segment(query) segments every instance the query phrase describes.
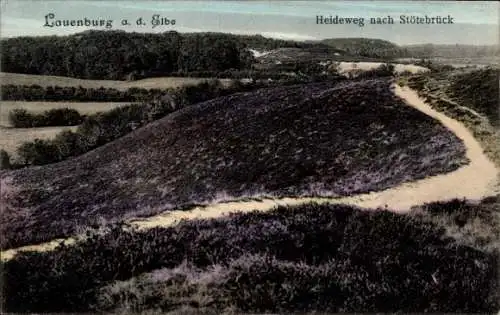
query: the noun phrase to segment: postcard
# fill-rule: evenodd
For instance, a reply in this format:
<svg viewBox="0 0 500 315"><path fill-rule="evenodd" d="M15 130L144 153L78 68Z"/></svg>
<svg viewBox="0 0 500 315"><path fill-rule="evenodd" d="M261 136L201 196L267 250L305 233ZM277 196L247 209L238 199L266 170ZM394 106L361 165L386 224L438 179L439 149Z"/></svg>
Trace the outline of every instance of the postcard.
<svg viewBox="0 0 500 315"><path fill-rule="evenodd" d="M500 86L499 2L485 1L106 1L89 0L53 1L4 0L0 2L0 203L1 313L249 314L418 313L497 313L500 309Z"/></svg>

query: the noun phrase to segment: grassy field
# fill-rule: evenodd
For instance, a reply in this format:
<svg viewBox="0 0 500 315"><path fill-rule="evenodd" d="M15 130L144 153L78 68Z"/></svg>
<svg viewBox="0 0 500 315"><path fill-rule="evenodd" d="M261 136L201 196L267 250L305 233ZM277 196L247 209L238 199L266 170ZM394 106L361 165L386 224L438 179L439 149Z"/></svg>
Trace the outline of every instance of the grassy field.
<svg viewBox="0 0 500 315"><path fill-rule="evenodd" d="M76 109L81 115L87 115L102 111L107 111L120 106L131 104L130 102L125 102L121 103L117 102L41 102L37 101L32 102L18 101L0 101L0 126L5 127L10 127L11 125L8 118L11 111L15 109L25 109L30 112L37 113L52 109L67 108Z"/></svg>
<svg viewBox="0 0 500 315"><path fill-rule="evenodd" d="M64 130L76 130L77 127L51 127L29 128L8 128L0 126L0 148L8 152L11 156L15 157L18 146L27 141L32 141L35 139L51 139L55 137L58 133Z"/></svg>
<svg viewBox="0 0 500 315"><path fill-rule="evenodd" d="M98 88L102 87L107 88L112 88L120 90L126 90L133 87L148 89L158 89L175 88L187 85L195 85L208 79L201 78L179 77L168 77L150 78L134 81L95 80L90 80L80 79L58 76L34 75L0 72L0 82L4 85L8 84L19 85L38 85L44 87L50 86L71 87L76 87L81 86L84 88ZM222 84L229 85L232 80L230 79L222 79Z"/></svg>

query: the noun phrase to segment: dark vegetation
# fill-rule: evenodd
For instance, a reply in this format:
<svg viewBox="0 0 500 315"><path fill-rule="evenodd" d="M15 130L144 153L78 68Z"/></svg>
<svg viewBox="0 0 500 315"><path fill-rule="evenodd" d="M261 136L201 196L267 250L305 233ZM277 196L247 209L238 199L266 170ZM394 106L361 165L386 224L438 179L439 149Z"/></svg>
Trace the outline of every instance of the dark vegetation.
<svg viewBox="0 0 500 315"><path fill-rule="evenodd" d="M211 78L215 77L218 78L243 79L256 80L279 80L285 83L293 81L297 74L307 68L312 70L305 72L306 74L321 76L321 71L311 71L314 69L322 70L325 68L318 65L318 63L312 60L299 62L295 61L289 62L280 65L272 64L274 65L255 64L251 70L230 70L221 72L209 71L195 71L184 74L179 74L179 76L186 77ZM306 81L302 79L295 83L304 82L309 82L312 80ZM335 75L335 73L331 73L330 75ZM327 78L326 76L322 76L323 78ZM172 75L177 77L177 74Z"/></svg>
<svg viewBox="0 0 500 315"><path fill-rule="evenodd" d="M412 45L401 46L405 50L404 57L427 58L437 57L452 58L474 58L485 57L500 56L500 49L498 45L468 45L458 44L454 45L436 44L418 44Z"/></svg>
<svg viewBox="0 0 500 315"><path fill-rule="evenodd" d="M388 41L379 39L361 38L334 38L330 39L326 39L321 41L322 44L340 49L352 55L364 57L393 58L404 56L404 50L400 46Z"/></svg>
<svg viewBox="0 0 500 315"><path fill-rule="evenodd" d="M167 75L244 78L277 80L277 87L252 91L271 83L239 84L226 89L214 81L174 91L94 89L24 86L3 86L2 95L11 100L135 101L142 102L86 117L76 132L65 131L50 141L38 140L22 145L18 152L25 165L55 164L0 173L1 181L13 178L12 189L3 201L0 221L1 249L10 248L72 235L82 226L96 226L103 220L118 222L130 216L152 215L164 210L186 208L215 198L221 191L235 197L262 195L345 195L383 189L404 182L452 170L467 162L461 142L442 126L426 116L406 106L390 92L388 80L361 80L394 75L389 65L360 74L353 83L326 82L296 86L278 86L288 83L332 80L316 62L295 61L258 69L246 48L276 49L285 47L287 52L330 56L334 52L366 58L388 59L412 53L387 41L367 39L338 39L307 43L223 34L136 34L92 31L65 37L18 38L1 40L2 71L99 79L134 79ZM247 312L453 312L495 313L500 308L498 289L498 196L477 203L456 200L425 205L412 217L382 211L364 212L343 205L308 205L291 208L281 207L269 213L242 214L214 220L184 222L174 227L134 232L120 224L108 226L108 234L88 233L88 239L75 246L58 248L55 252L21 254L1 266L3 312L175 311L182 307L219 312L229 309ZM494 120L492 98L484 99L484 95L498 95L498 85L492 85L494 72L476 72L455 76L446 93ZM35 117L18 111L14 118L21 123L68 121L60 111ZM9 155L0 149L1 169L12 167ZM414 77L411 84L427 85Z"/></svg>
<svg viewBox="0 0 500 315"><path fill-rule="evenodd" d="M162 95L166 91L159 89L154 89L132 88L123 91L111 88L98 88L100 89L77 87L64 87L54 86L42 87L38 85L33 85L29 86L25 85L21 86L8 84L10 85L2 85L1 90L1 96L2 100L17 101L62 101L85 102L137 102L151 100Z"/></svg>
<svg viewBox="0 0 500 315"><path fill-rule="evenodd" d="M404 215L383 211L362 211L341 205L322 205L310 204L291 208L281 207L267 213L236 214L220 219L187 221L172 227L136 232L115 225L106 235L89 233L88 239L74 246L62 246L51 253L22 253L3 265L4 311L16 312L144 311L165 312L188 306L194 309L223 311L227 309L253 313L322 311L331 313L346 312L403 312L494 313L499 307L496 297L497 254L478 251L469 246L459 245L444 235L444 231L435 224ZM453 208L454 202L437 207Z"/></svg>
<svg viewBox="0 0 500 315"><path fill-rule="evenodd" d="M10 169L11 167L11 163L9 153L2 149L0 149L0 169L4 170L6 169Z"/></svg>
<svg viewBox="0 0 500 315"><path fill-rule="evenodd" d="M453 236L461 243L479 249L489 251L496 250L500 250L500 211L500 195L496 195L485 199L480 202L476 202L464 200L455 200L447 202L438 202L414 208L414 215L425 220L434 222L445 228L448 234Z"/></svg>
<svg viewBox="0 0 500 315"><path fill-rule="evenodd" d="M181 34L174 32L169 32L158 34L127 33L123 31L88 31L79 34L66 36L21 37L4 39L1 43L2 60L1 65L2 71L19 73L66 76L87 79L108 79L121 80L155 76L165 76L175 72L185 72L201 70L209 70L220 71L231 69L244 69L252 62L251 55L242 49L242 43L238 41L236 37L223 34Z"/></svg>
<svg viewBox="0 0 500 315"><path fill-rule="evenodd" d="M9 120L13 127L18 128L43 127L52 126L73 126L82 123L84 118L77 110L69 108L60 108L47 110L41 113L31 113L25 109L20 108L12 110L9 114Z"/></svg>
<svg viewBox="0 0 500 315"><path fill-rule="evenodd" d="M2 85L0 91L2 100L9 101L61 101L84 102L140 102L153 100L163 95L167 91L172 93L175 89L149 89L133 87L123 90L112 88L98 88L68 87L52 86L44 87L37 85L16 85L9 84ZM195 71L179 76L188 77L207 78L207 82L212 78L223 78L244 79L247 81L268 81L269 79L276 81L275 85L280 84L286 84L326 80L337 80L339 76L335 73L322 74L321 72L324 68L313 62L305 62L297 63L295 62L280 69L273 69L230 70L222 72L210 71ZM306 77L297 77L297 73L306 74Z"/></svg>
<svg viewBox="0 0 500 315"><path fill-rule="evenodd" d="M357 55L348 54L341 50L331 47L295 48L284 47L264 52L266 53L255 58L257 63L252 66L257 69L264 68L263 65L268 66L272 66L281 63L285 63L289 64L296 63L314 63L316 64L323 61L361 61L384 61L384 58L372 57L368 57Z"/></svg>
<svg viewBox="0 0 500 315"><path fill-rule="evenodd" d="M500 128L498 100L499 91L498 82L498 69L493 68L475 69L476 68L459 69L439 71L411 76L406 83L412 88L418 91L419 95L424 98L436 109L461 122L470 129L475 137L480 142L485 154L500 168Z"/></svg>
<svg viewBox="0 0 500 315"><path fill-rule="evenodd" d="M462 142L444 127L424 114L404 104L390 89L390 79L377 79L356 82L336 83L329 82L262 89L226 96L184 108L83 155L58 163L38 168L27 168L3 174L14 179L13 185L19 189L17 196L5 200L5 209L0 221L2 229L2 248L10 248L74 234L77 226L94 224L102 218L111 221L146 211L151 214L200 202L210 201L222 191L235 198L256 194L269 194L281 196L315 195L325 193L332 195L347 195L385 189L397 184L456 169L467 162ZM93 136L85 139L97 139L100 134L87 126ZM21 215L18 209L31 209ZM55 214L59 220L51 220Z"/></svg>
<svg viewBox="0 0 500 315"><path fill-rule="evenodd" d="M240 77L251 72L256 61L248 49L277 50L277 54L292 53L295 60L307 60L316 62L322 60L389 60L400 57L422 58L464 56L480 57L499 56L498 48L493 46L457 46L435 45L400 46L384 40L363 38L336 38L319 41L305 42L290 41L266 38L258 35L237 35L218 33L187 33L167 32L159 34L128 33L123 31L86 31L75 35L8 38L1 40L0 51L2 55L1 66L2 71L16 73L64 76L87 79L135 80L148 77L169 76ZM261 72L255 76L265 76Z"/></svg>
<svg viewBox="0 0 500 315"><path fill-rule="evenodd" d="M487 69L475 70L468 73L459 74L454 76L448 89L449 95L461 103L487 116L491 123L500 128L500 104L499 75L500 71L498 69L488 68Z"/></svg>
<svg viewBox="0 0 500 315"><path fill-rule="evenodd" d="M449 58L474 58L500 56L500 48L496 45L459 45L427 44L405 45L400 46L385 40L369 38L333 38L320 41L320 43L327 45L352 56L359 56L364 57L389 59L405 57L408 58L434 58L438 57Z"/></svg>
<svg viewBox="0 0 500 315"><path fill-rule="evenodd" d="M187 33L167 32L160 34L127 33L122 31L87 31L75 35L65 36L21 37L1 40L2 61L1 65L2 71L19 73L55 75L89 79L115 79L120 80L172 75L185 75L194 71L202 71L221 72L229 70L238 70L249 69L254 60L247 48L252 47L264 49L273 49L281 47L291 47L304 48L325 45L271 39L260 36L246 36L216 33Z"/></svg>
<svg viewBox="0 0 500 315"><path fill-rule="evenodd" d="M455 69L452 65L446 64L440 62L436 62L431 59L421 58L420 60L416 60L412 62L411 63L415 65L420 66L427 68L433 73L441 73L451 71Z"/></svg>
<svg viewBox="0 0 500 315"><path fill-rule="evenodd" d="M497 127L500 126L499 89L499 70L494 68L486 68L482 69L462 69L437 71L412 77L409 81L409 85L423 93L422 95L430 97L440 97L444 103L448 100L473 110L485 116L492 125ZM448 108L457 106L442 104L437 104L443 107Z"/></svg>

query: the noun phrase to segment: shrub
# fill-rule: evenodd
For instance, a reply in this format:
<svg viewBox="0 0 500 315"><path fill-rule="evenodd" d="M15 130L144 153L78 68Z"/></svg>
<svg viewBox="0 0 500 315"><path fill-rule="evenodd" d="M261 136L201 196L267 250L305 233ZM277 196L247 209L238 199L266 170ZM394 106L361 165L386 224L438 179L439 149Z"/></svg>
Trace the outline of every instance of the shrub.
<svg viewBox="0 0 500 315"><path fill-rule="evenodd" d="M10 157L8 153L5 150L1 149L0 152L0 169L9 169L11 168Z"/></svg>
<svg viewBox="0 0 500 315"><path fill-rule="evenodd" d="M197 85L190 85L182 87L178 90L175 96L176 103L181 107L199 102L220 96L220 93L223 87L219 80L209 80L201 83Z"/></svg>
<svg viewBox="0 0 500 315"><path fill-rule="evenodd" d="M25 128L32 127L32 124L34 120L35 119L33 114L29 113L26 109L13 109L9 114L9 121L14 127L19 128Z"/></svg>
<svg viewBox="0 0 500 315"><path fill-rule="evenodd" d="M82 154L88 150L91 146L85 140L82 134L74 132L70 130L66 130L61 132L56 136L52 142L57 149L57 154L60 160L66 158L79 154Z"/></svg>
<svg viewBox="0 0 500 315"><path fill-rule="evenodd" d="M36 139L31 142L25 142L18 148L17 152L23 164L28 165L40 165L52 163L60 160L57 148L53 141L47 140Z"/></svg>
<svg viewBox="0 0 500 315"><path fill-rule="evenodd" d="M51 109L43 113L44 126L71 126L80 124L83 120L82 117L77 110L69 108L64 108L60 109Z"/></svg>
<svg viewBox="0 0 500 315"><path fill-rule="evenodd" d="M14 127L19 128L39 127L56 126L71 126L80 124L84 118L75 109L65 108L61 109L51 109L39 114L33 114L24 109L14 109L9 114L9 118L10 122Z"/></svg>

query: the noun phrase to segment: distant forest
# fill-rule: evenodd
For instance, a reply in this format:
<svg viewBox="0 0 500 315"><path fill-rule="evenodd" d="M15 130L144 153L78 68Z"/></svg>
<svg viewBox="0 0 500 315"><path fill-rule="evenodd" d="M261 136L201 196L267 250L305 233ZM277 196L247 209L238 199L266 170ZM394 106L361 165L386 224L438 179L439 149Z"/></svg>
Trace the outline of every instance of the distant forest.
<svg viewBox="0 0 500 315"><path fill-rule="evenodd" d="M158 34L128 33L121 31L87 31L76 35L62 36L22 37L1 40L1 71L17 73L66 76L85 79L109 79L118 80L167 75L174 73L187 73L197 71L217 71L249 69L254 62L252 54L246 48L273 49L281 47L307 48L318 44L313 44L271 39L260 36L242 36L218 33L185 33L169 32Z"/></svg>
<svg viewBox="0 0 500 315"><path fill-rule="evenodd" d="M78 34L65 36L18 37L1 40L1 69L5 72L46 75L55 75L86 79L134 80L147 77L180 75L185 76L198 72L218 73L226 71L250 70L256 61L249 49L268 50L280 48L300 48L327 51L332 60L341 56L379 58L388 59L402 57L427 58L432 57L478 57L500 55L498 46L430 45L399 46L386 40L362 38L341 38L302 42L267 38L259 35L237 35L221 33L187 33L167 32L159 34L129 33L122 31L86 31Z"/></svg>
<svg viewBox="0 0 500 315"><path fill-rule="evenodd" d="M320 41L320 43L343 50L346 53L358 56L376 58L392 58L401 57L405 55L404 49L393 43L385 40L378 39L362 38L333 38L331 39L327 39Z"/></svg>

